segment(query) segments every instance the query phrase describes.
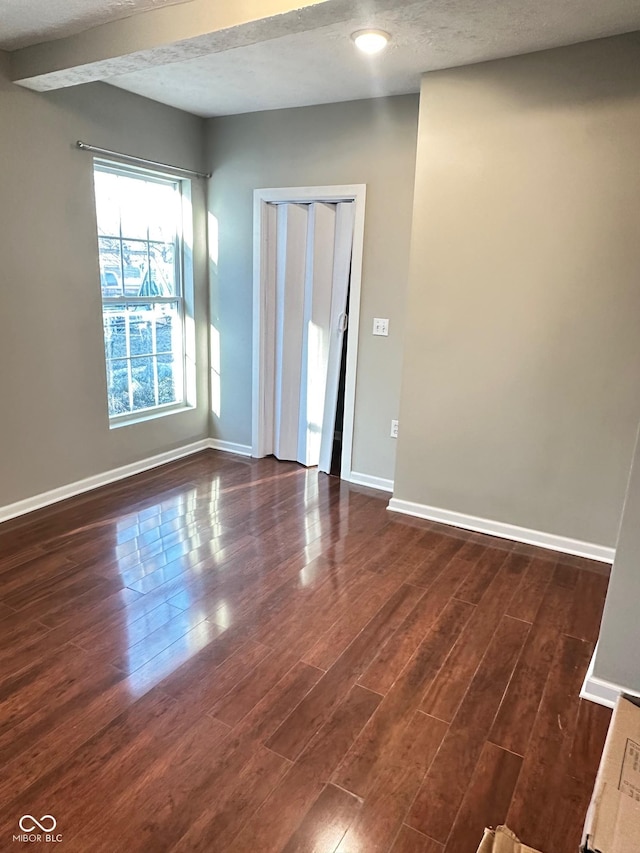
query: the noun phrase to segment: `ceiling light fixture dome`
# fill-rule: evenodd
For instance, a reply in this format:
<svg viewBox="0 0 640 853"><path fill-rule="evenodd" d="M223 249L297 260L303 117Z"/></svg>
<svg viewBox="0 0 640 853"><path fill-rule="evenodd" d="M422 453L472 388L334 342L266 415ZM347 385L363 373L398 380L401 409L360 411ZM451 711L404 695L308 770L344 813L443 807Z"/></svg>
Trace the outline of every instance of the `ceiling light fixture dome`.
<svg viewBox="0 0 640 853"><path fill-rule="evenodd" d="M382 30L374 29L364 29L352 33L351 37L358 49L365 53L372 55L380 52L386 47L390 39L390 34Z"/></svg>

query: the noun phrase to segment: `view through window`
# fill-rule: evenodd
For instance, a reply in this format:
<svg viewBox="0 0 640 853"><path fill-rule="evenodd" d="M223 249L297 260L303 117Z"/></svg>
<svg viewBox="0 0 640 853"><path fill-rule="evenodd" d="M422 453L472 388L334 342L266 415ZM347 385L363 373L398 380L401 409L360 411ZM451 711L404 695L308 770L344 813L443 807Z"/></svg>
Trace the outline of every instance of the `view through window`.
<svg viewBox="0 0 640 853"><path fill-rule="evenodd" d="M137 170L96 163L94 170L105 352L107 375L109 417L116 420L185 403L184 348L184 306L182 273L182 204L181 181L167 177L159 177Z"/></svg>

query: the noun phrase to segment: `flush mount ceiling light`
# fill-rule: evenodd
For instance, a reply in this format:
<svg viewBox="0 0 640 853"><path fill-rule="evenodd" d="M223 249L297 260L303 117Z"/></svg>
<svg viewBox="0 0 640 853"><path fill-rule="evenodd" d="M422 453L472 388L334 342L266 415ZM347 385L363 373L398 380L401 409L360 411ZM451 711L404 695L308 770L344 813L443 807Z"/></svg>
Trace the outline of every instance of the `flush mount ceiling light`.
<svg viewBox="0 0 640 853"><path fill-rule="evenodd" d="M358 49L367 54L376 54L383 50L387 45L390 39L390 35L383 30L369 29L353 32L351 37Z"/></svg>

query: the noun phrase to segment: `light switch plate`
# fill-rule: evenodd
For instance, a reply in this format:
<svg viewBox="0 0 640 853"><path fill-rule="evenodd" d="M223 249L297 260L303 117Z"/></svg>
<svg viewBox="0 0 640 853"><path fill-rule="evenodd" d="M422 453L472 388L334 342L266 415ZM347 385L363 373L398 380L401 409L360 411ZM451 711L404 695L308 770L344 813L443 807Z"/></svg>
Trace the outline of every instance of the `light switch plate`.
<svg viewBox="0 0 640 853"><path fill-rule="evenodd" d="M385 318L374 318L373 323L373 335L382 336L388 336L389 332L389 320Z"/></svg>

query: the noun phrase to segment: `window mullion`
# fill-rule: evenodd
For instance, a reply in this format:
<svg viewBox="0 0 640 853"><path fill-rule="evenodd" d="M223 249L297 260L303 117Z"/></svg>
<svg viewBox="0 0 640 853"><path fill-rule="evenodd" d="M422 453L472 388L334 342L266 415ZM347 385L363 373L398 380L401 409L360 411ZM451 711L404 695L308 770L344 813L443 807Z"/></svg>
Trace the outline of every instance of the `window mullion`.
<svg viewBox="0 0 640 853"><path fill-rule="evenodd" d="M130 314L126 305L125 308L124 316L125 326L125 337L126 357L128 381L128 389L129 407L130 411L133 411L133 382L130 338L130 326L129 322L130 318Z"/></svg>
<svg viewBox="0 0 640 853"><path fill-rule="evenodd" d="M119 249L120 261L121 283L122 296L126 295L124 265L124 250L123 245L122 222L122 205L119 201L118 209L119 217L118 215L119 229Z"/></svg>
<svg viewBox="0 0 640 853"><path fill-rule="evenodd" d="M149 304L160 305L172 304L179 300L179 297L173 296L163 297L151 296L147 297L143 296L141 297L104 297L102 302L106 305L120 305L141 306Z"/></svg>
<svg viewBox="0 0 640 853"><path fill-rule="evenodd" d="M152 318L152 350L153 354L152 359L155 404L159 406L159 383L158 378L157 337L157 329L156 322L157 316L155 306L154 308Z"/></svg>

